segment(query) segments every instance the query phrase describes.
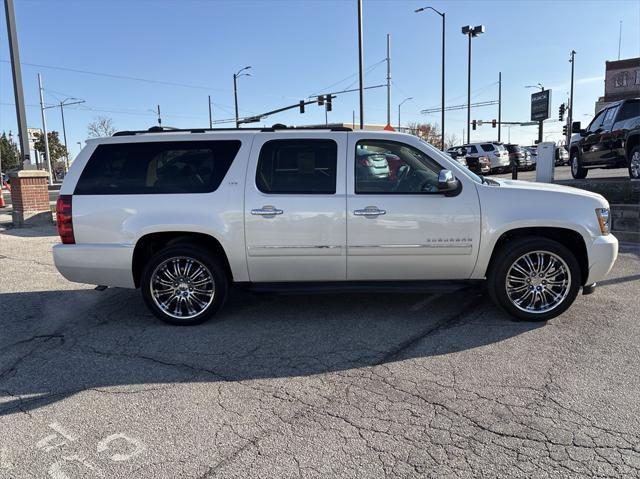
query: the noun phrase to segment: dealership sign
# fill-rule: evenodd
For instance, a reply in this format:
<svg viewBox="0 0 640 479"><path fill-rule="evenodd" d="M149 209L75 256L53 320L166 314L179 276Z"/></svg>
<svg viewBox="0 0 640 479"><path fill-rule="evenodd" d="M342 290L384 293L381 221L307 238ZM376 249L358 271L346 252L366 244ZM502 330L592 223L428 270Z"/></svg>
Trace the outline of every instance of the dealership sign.
<svg viewBox="0 0 640 479"><path fill-rule="evenodd" d="M551 97L551 90L543 90L543 91L531 94L531 121L542 121L550 117Z"/></svg>
<svg viewBox="0 0 640 479"><path fill-rule="evenodd" d="M631 98L635 98L640 97L640 58L632 58L623 60L606 62L605 85L605 96L604 101L609 102Z"/></svg>

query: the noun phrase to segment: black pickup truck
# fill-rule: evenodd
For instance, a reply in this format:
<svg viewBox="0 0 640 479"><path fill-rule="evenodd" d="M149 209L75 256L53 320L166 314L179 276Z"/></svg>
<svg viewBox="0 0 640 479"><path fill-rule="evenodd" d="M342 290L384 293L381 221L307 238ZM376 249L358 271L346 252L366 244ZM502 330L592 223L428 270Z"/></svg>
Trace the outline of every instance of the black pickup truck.
<svg viewBox="0 0 640 479"><path fill-rule="evenodd" d="M640 98L613 102L597 113L586 129L582 129L580 122L573 122L572 127L572 137L570 145L570 160L572 176L579 179L586 178L589 169L598 168L628 168L630 178L640 179Z"/></svg>

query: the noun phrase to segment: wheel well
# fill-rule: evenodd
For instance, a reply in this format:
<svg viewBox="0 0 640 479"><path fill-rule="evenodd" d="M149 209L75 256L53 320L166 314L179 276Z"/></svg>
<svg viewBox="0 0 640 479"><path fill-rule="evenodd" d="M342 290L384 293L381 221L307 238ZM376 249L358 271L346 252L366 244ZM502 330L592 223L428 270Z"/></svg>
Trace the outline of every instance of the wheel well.
<svg viewBox="0 0 640 479"><path fill-rule="evenodd" d="M536 237L540 237L550 239L556 241L564 246L572 252L575 256L580 268L582 284L587 279L589 270L588 257L586 246L584 240L580 234L576 231L564 228L544 227L531 227L511 230L503 233L494 246L492 254L487 270L490 270L500 253L500 251L507 243L516 239Z"/></svg>
<svg viewBox="0 0 640 479"><path fill-rule="evenodd" d="M630 160L631 153L635 146L637 146L640 142L640 134L639 134L629 137L626 141L626 150L627 160L631 161Z"/></svg>
<svg viewBox="0 0 640 479"><path fill-rule="evenodd" d="M133 253L132 270L135 287L139 287L144 266L153 255L165 247L183 243L195 244L202 247L220 259L229 281L233 281L233 278L229 262L225 252L220 242L210 235L200 233L188 232L161 232L146 235L140 238L137 242Z"/></svg>
<svg viewBox="0 0 640 479"><path fill-rule="evenodd" d="M572 157L574 153L578 154L579 151L577 147L575 146L574 146L570 148L570 158Z"/></svg>

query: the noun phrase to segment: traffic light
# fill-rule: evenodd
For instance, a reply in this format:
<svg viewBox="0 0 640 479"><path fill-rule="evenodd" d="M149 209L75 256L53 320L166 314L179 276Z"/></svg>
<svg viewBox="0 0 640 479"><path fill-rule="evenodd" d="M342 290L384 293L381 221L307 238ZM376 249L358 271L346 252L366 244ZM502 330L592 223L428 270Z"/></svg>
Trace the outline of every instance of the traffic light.
<svg viewBox="0 0 640 479"><path fill-rule="evenodd" d="M566 110L566 106L564 103L560 105L559 110L559 121L564 121L564 115Z"/></svg>
<svg viewBox="0 0 640 479"><path fill-rule="evenodd" d="M300 112L301 114L305 113L305 103L302 99L299 103Z"/></svg>
<svg viewBox="0 0 640 479"><path fill-rule="evenodd" d="M495 119L493 119L492 122L492 128L496 128L497 124L497 120Z"/></svg>
<svg viewBox="0 0 640 479"><path fill-rule="evenodd" d="M478 121L474 120L472 122L472 129L475 130L476 130L477 122Z"/></svg>
<svg viewBox="0 0 640 479"><path fill-rule="evenodd" d="M317 101L319 106L323 106L324 104L324 97L325 96L321 95L317 97L318 99Z"/></svg>
<svg viewBox="0 0 640 479"><path fill-rule="evenodd" d="M332 111L332 97L331 95L327 95L326 98L326 110L327 112Z"/></svg>
<svg viewBox="0 0 640 479"><path fill-rule="evenodd" d="M563 136L567 136L568 125L565 124L563 127Z"/></svg>

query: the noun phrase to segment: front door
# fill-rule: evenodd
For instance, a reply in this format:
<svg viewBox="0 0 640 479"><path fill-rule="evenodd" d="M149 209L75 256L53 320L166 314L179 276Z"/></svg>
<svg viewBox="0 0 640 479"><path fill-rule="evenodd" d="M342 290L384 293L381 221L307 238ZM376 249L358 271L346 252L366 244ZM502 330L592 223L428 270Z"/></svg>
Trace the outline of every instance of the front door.
<svg viewBox="0 0 640 479"><path fill-rule="evenodd" d="M458 175L463 187L452 197L437 192L438 173L443 167L438 161L438 156L418 140L393 141L370 134L361 134L356 142L350 134L347 165L347 276L349 280L403 280L468 279L475 265L480 241L480 215L478 195L473 181L466 176ZM391 158L400 164L394 176L377 177L371 169L361 164L357 159L370 155Z"/></svg>
<svg viewBox="0 0 640 479"><path fill-rule="evenodd" d="M587 128L586 135L582 144L582 159L584 164L587 165L591 163L598 163L605 152L605 147L602 141L603 137L603 121L608 110L606 109L599 112Z"/></svg>
<svg viewBox="0 0 640 479"><path fill-rule="evenodd" d="M273 132L264 132L256 135L252 148L245 185L245 225L249 278L253 282L316 281L344 281L346 276L345 166L347 132L328 133L320 139L316 134L288 132L285 139Z"/></svg>

